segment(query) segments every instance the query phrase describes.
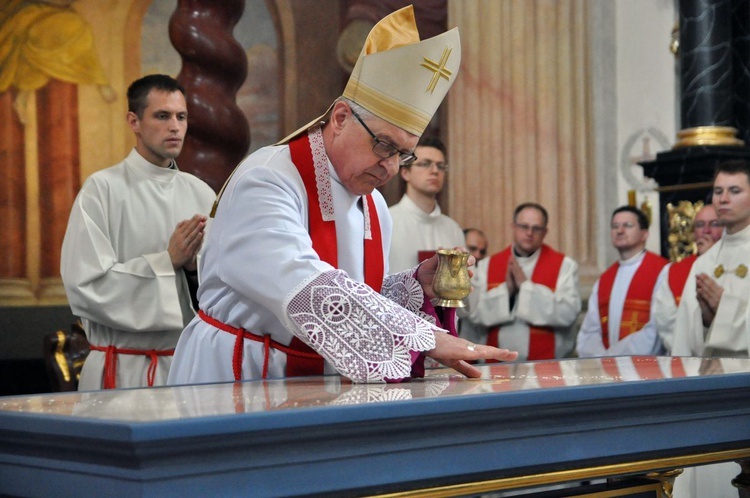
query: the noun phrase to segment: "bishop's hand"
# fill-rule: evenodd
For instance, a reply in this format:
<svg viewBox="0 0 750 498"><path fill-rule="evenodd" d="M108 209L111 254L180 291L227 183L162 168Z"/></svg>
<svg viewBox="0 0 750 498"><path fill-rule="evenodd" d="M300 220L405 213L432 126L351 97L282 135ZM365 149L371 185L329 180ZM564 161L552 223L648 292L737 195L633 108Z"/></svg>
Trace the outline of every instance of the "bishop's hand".
<svg viewBox="0 0 750 498"><path fill-rule="evenodd" d="M436 347L424 354L434 359L444 365L452 368L470 378L481 378L481 370L466 362L471 361L492 359L500 361L514 361L519 356L517 352L479 344L474 344L464 339L453 336L447 333L435 332Z"/></svg>

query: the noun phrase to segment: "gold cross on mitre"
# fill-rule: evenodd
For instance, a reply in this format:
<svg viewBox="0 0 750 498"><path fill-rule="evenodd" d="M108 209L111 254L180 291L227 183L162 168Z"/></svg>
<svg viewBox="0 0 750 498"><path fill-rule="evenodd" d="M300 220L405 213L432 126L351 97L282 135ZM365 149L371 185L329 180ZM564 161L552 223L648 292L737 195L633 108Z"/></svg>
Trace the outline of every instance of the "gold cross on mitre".
<svg viewBox="0 0 750 498"><path fill-rule="evenodd" d="M426 57L422 57L424 61L421 65L434 73L426 90L433 93L440 78L444 78L449 81L452 74L445 66L452 51L452 49L446 47L444 50L439 63L432 60Z"/></svg>
<svg viewBox="0 0 750 498"><path fill-rule="evenodd" d="M746 277L748 273L748 268L745 264L740 264L736 269L732 270L726 270L721 263L715 268L714 273L715 277L717 278L721 277L724 273L732 273L736 275L741 279Z"/></svg>

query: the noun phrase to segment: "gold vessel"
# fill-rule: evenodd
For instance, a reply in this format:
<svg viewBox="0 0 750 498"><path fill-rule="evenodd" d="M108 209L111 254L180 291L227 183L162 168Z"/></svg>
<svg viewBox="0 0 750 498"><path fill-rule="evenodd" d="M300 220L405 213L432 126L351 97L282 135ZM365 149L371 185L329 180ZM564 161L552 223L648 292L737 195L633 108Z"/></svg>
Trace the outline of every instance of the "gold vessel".
<svg viewBox="0 0 750 498"><path fill-rule="evenodd" d="M433 280L433 289L438 299L436 306L459 308L464 306L462 299L466 297L470 293L471 287L467 265L469 254L465 252L457 250L448 250L442 249L437 251L438 259L438 266L437 271Z"/></svg>

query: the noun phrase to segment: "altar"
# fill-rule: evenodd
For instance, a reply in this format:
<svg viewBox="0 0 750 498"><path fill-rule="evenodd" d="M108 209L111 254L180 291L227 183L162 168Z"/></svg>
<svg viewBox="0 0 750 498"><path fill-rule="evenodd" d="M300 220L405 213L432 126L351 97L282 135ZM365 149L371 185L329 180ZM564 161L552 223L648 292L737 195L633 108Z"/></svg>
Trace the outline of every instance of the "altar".
<svg viewBox="0 0 750 498"><path fill-rule="evenodd" d="M638 356L481 365L482 379L471 380L447 369L429 369L426 378L395 384L353 384L337 376L329 376L167 387L0 397L0 495L25 496L334 496L462 496L608 478L634 476L709 463L750 459L750 358L715 359Z"/></svg>

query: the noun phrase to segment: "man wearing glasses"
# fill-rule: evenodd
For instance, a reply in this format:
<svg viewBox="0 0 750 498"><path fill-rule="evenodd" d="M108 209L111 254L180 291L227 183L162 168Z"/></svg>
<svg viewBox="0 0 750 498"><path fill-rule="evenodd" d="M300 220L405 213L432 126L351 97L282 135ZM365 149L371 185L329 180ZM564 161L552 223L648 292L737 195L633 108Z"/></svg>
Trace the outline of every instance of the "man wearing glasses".
<svg viewBox="0 0 750 498"><path fill-rule="evenodd" d="M478 265L471 283L475 291L469 296L470 320L490 328L486 338L486 344L516 350L521 360L533 360L561 358L570 354L574 348L575 336L572 327L581 309L581 301L578 286L578 265L574 260L544 244L548 223L548 214L545 208L535 203L524 203L516 207L511 225L513 236L513 244L502 251L483 260Z"/></svg>
<svg viewBox="0 0 750 498"><path fill-rule="evenodd" d="M620 259L607 269L594 285L588 304L588 308L577 338L577 350L580 357L631 355L656 355L664 351L651 311L654 289L665 276L660 272L669 263L666 259L645 249L648 236L649 221L643 212L633 206L622 206L614 210L611 220L611 239Z"/></svg>
<svg viewBox="0 0 750 498"><path fill-rule="evenodd" d="M400 202L389 208L393 221L393 237L389 259L390 271L397 272L411 268L432 255L439 248L464 247L464 234L458 223L442 213L437 198L444 185L448 168L445 145L439 138L422 137L414 150L418 158L415 162L400 167L400 177L405 182L406 190Z"/></svg>
<svg viewBox="0 0 750 498"><path fill-rule="evenodd" d="M391 222L385 201L376 188L388 182L402 166L414 162L417 142L459 71L460 45L457 29L420 42L411 5L386 17L372 29L343 93L324 114L279 143L253 153L239 165L219 195L200 266L199 314L181 334L168 382L177 384L318 375L337 372L355 382L386 382L422 375L424 356L429 356L472 378L482 374L465 360L515 359L515 353L474 344L449 334L442 325L425 319L427 313L437 316L429 300L438 257L400 274L387 275L387 260L391 239ZM446 320L445 328L455 327L451 320Z"/></svg>
<svg viewBox="0 0 750 498"><path fill-rule="evenodd" d="M675 321L678 307L688 275L698 256L702 255L722 237L723 228L718 219L715 207L711 204L706 204L695 214L693 225L693 230L696 253L666 267L661 271L666 272L664 276L660 278L660 285L655 288L653 313L658 332L668 353L672 348Z"/></svg>

